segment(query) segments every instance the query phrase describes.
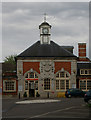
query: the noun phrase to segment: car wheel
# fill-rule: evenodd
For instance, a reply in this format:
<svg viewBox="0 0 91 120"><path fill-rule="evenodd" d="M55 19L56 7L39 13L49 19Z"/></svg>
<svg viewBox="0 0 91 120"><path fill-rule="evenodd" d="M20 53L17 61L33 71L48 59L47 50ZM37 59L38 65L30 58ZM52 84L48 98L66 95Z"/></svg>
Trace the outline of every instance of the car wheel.
<svg viewBox="0 0 91 120"><path fill-rule="evenodd" d="M91 98L89 101L88 99L88 104L91 104Z"/></svg>
<svg viewBox="0 0 91 120"><path fill-rule="evenodd" d="M68 95L68 98L71 98L71 95Z"/></svg>

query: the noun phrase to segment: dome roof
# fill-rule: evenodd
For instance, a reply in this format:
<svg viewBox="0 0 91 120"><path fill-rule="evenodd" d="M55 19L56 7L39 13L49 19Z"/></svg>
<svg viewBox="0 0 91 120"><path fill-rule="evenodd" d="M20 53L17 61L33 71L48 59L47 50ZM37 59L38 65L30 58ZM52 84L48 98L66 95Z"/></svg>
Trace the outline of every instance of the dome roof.
<svg viewBox="0 0 91 120"><path fill-rule="evenodd" d="M44 22L39 25L39 30L41 26L46 26L44 25L49 26L51 27L52 26L48 24L50 23Z"/></svg>

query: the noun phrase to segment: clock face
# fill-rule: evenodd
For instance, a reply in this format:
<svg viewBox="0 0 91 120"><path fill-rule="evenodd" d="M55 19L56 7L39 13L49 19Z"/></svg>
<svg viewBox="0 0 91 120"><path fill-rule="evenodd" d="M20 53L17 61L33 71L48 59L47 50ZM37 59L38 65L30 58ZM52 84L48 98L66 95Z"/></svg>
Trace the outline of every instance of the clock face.
<svg viewBox="0 0 91 120"><path fill-rule="evenodd" d="M48 28L43 28L42 30L43 34L48 34Z"/></svg>

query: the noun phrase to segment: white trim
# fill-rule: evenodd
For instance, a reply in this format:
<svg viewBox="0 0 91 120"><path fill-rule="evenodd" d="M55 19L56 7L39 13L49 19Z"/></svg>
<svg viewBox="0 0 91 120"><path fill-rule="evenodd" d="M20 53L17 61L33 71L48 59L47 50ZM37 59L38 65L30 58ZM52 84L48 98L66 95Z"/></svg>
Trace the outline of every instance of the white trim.
<svg viewBox="0 0 91 120"><path fill-rule="evenodd" d="M16 80L3 80L3 92L16 92ZM6 90L5 86L5 82L14 82L14 90Z"/></svg>
<svg viewBox="0 0 91 120"><path fill-rule="evenodd" d="M57 72L56 71L55 78L56 78L55 83L55 90L57 91L66 90L66 80L69 80L69 89L70 87L70 75L71 77L70 73L64 70L64 77L60 77L60 74L58 73L63 72L61 70ZM60 81L63 80L64 80L65 88L63 89L60 88ZM56 89L56 80L59 80L59 89ZM59 77L57 79L56 75L59 74ZM69 77L66 77L66 75L67 73Z"/></svg>
<svg viewBox="0 0 91 120"><path fill-rule="evenodd" d="M80 87L80 81L85 81L86 85L85 83L86 86L85 87L86 89L82 89L81 87L82 90L86 90L86 91L90 89L87 89L87 85L87 81L91 81L91 79L86 79L88 78L84 79L80 79L79 82L79 89Z"/></svg>
<svg viewBox="0 0 91 120"><path fill-rule="evenodd" d="M43 81L43 90L45 91L52 91L51 90L51 79L49 77L48 79L50 80L50 89L46 89L46 90L44 88L44 80L48 78L46 78L44 78Z"/></svg>
<svg viewBox="0 0 91 120"><path fill-rule="evenodd" d="M81 49L86 49L86 47L82 48L78 48Z"/></svg>
<svg viewBox="0 0 91 120"><path fill-rule="evenodd" d="M91 70L91 69L84 69L80 69L80 75L91 75L89 72L89 70ZM85 70L87 70L87 74L85 74ZM81 74L81 71L83 71L83 74Z"/></svg>
<svg viewBox="0 0 91 120"><path fill-rule="evenodd" d="M77 63L91 63L90 61L84 62L86 61L77 61Z"/></svg>
<svg viewBox="0 0 91 120"><path fill-rule="evenodd" d="M31 73L31 69L24 74L24 79L28 73L28 77L29 77L29 73ZM34 70L33 69L33 73L35 73L38 77L39 79L39 73ZM32 79L32 78L31 77L31 79Z"/></svg>
<svg viewBox="0 0 91 120"><path fill-rule="evenodd" d="M76 61L78 60L70 59L71 60L67 59L69 60L61 59L62 60L58 59L54 60L56 58L52 58L48 59L44 59L40 60L42 59L38 60L40 59L32 60L17 60L17 62L36 62L47 61L60 62L71 62Z"/></svg>

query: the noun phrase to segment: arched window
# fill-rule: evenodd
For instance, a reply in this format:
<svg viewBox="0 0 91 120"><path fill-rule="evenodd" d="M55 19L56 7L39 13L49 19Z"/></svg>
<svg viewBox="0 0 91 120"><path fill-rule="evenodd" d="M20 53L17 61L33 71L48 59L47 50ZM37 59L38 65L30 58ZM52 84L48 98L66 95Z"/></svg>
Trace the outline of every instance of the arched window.
<svg viewBox="0 0 91 120"><path fill-rule="evenodd" d="M33 83L31 85L32 88L33 86L35 90L38 90L38 75L34 72L28 72L25 76L25 90L29 90L29 83Z"/></svg>
<svg viewBox="0 0 91 120"><path fill-rule="evenodd" d="M69 84L70 74L68 72L64 71L65 72L58 72L56 75L56 90L64 90L69 89Z"/></svg>
<svg viewBox="0 0 91 120"><path fill-rule="evenodd" d="M31 73L27 73L25 77L26 78L31 78L29 79L34 78L32 79L38 78L37 74L34 72L29 72Z"/></svg>

